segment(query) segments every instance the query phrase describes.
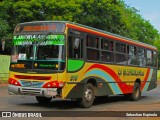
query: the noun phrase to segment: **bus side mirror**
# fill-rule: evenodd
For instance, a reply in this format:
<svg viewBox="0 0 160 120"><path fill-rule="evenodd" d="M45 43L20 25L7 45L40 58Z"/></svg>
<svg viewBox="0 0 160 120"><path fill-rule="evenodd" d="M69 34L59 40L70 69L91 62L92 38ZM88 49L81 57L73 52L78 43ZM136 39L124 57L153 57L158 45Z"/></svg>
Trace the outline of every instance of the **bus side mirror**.
<svg viewBox="0 0 160 120"><path fill-rule="evenodd" d="M74 49L78 49L79 48L80 38L76 38L75 37L74 42L73 44L75 45L73 45Z"/></svg>

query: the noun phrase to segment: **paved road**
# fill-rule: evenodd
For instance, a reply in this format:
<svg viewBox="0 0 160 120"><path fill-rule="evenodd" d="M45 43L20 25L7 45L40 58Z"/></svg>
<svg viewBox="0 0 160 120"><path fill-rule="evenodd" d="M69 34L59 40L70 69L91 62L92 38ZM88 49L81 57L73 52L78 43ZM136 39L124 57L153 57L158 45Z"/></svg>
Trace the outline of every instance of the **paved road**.
<svg viewBox="0 0 160 120"><path fill-rule="evenodd" d="M143 93L142 96L141 100L137 101L138 102L130 101L126 100L123 96L114 96L110 97L107 99L99 100L101 101L96 101L92 107L87 109L81 108L78 106L76 102L71 101L67 100L63 101L57 99L52 101L50 104L44 105L39 105L34 96L27 96L24 98L23 98L20 96L12 96L8 95L7 86L0 86L0 111L116 111L114 112L119 111L160 111L160 84L156 89Z"/></svg>

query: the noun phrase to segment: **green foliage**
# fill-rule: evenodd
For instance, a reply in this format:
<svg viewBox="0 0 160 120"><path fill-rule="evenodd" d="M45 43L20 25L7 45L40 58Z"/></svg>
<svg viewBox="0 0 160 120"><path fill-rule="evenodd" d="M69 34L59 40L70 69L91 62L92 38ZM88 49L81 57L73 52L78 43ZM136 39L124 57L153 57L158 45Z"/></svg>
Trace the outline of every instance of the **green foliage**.
<svg viewBox="0 0 160 120"><path fill-rule="evenodd" d="M9 31L9 26L7 22L5 21L7 20L0 19L0 39L1 39L6 36Z"/></svg>
<svg viewBox="0 0 160 120"><path fill-rule="evenodd" d="M149 21L146 20L138 13L139 11L132 7L126 6L123 0L3 0L0 4L0 26L1 30L0 37L4 36L5 37L11 36L13 32L14 28L18 23L32 21L53 20L57 20L70 21L79 23L97 28L121 35L153 45L156 41L158 37L158 31L151 25Z"/></svg>
<svg viewBox="0 0 160 120"><path fill-rule="evenodd" d="M154 44L158 49L159 51L160 49L160 33L155 41L154 39Z"/></svg>
<svg viewBox="0 0 160 120"><path fill-rule="evenodd" d="M149 21L145 20L142 16L138 14L139 11L134 8L128 7L127 6L124 14L122 14L123 18L125 18L124 23L126 23L126 28L124 33L125 35L126 36L133 39L138 40L142 42L149 43L147 44L152 44L153 46L154 41L158 36L158 31L151 25ZM124 17L127 16L126 18ZM126 16L123 16L124 15Z"/></svg>
<svg viewBox="0 0 160 120"><path fill-rule="evenodd" d="M11 45L11 39L9 38L12 38L12 33L10 33L10 29L9 25L5 20L1 19L0 20L0 45L1 47L1 42L2 38L5 39L5 40L7 44L5 45L5 49L7 49L7 51L5 52L10 53Z"/></svg>

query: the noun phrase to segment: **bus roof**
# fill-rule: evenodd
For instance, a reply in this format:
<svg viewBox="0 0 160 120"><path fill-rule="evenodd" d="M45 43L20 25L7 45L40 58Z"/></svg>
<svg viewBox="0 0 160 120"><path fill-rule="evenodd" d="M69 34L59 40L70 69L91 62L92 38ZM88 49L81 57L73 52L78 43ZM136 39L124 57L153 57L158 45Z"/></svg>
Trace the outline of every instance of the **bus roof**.
<svg viewBox="0 0 160 120"><path fill-rule="evenodd" d="M73 22L67 21L35 21L33 22L29 22L19 23L18 25L28 24L37 23L65 23L68 27L77 29L78 30L91 33L101 36L113 39L119 41L129 43L127 44L132 44L138 46L142 46L142 47L154 50L158 50L157 49L156 47L142 42L135 40L119 35L115 34L102 30L98 29L88 26Z"/></svg>

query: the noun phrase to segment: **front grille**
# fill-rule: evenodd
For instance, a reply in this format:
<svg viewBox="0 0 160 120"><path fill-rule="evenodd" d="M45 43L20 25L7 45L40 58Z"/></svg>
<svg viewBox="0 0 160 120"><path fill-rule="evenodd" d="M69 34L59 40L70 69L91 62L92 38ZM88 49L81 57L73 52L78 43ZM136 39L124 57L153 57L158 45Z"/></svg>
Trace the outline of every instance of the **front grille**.
<svg viewBox="0 0 160 120"><path fill-rule="evenodd" d="M25 87L39 88L41 88L43 86L44 82L34 81L28 81L20 80L22 86Z"/></svg>

